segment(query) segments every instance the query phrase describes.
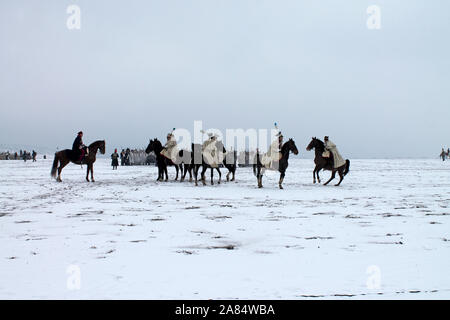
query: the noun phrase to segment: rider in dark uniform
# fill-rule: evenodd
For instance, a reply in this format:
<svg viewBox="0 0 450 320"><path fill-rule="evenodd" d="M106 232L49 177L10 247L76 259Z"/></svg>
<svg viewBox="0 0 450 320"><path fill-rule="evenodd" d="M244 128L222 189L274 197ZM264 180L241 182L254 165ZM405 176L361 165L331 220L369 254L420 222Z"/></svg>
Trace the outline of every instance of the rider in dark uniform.
<svg viewBox="0 0 450 320"><path fill-rule="evenodd" d="M75 159L78 159L78 161L82 161L82 160L84 156L87 152L87 148L86 147L83 143L82 139L83 133L84 132L80 131L75 139L73 143L72 149L74 153L75 157Z"/></svg>

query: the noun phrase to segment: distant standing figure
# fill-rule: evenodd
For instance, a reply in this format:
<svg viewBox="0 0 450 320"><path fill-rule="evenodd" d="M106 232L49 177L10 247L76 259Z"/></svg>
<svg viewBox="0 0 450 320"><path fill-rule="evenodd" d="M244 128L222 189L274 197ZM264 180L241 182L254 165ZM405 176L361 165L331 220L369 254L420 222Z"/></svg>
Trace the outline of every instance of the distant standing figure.
<svg viewBox="0 0 450 320"><path fill-rule="evenodd" d="M120 154L121 164L121 166L124 166L125 162L125 152L123 148Z"/></svg>
<svg viewBox="0 0 450 320"><path fill-rule="evenodd" d="M116 148L114 152L111 156L112 162L111 164L113 168L113 170L117 170L118 165L119 165L118 161L119 155L117 152L117 150Z"/></svg>
<svg viewBox="0 0 450 320"><path fill-rule="evenodd" d="M27 159L27 153L25 149L22 154L22 157L24 161L25 163Z"/></svg>
<svg viewBox="0 0 450 320"><path fill-rule="evenodd" d="M35 150L33 150L32 153L32 161L35 162L36 162L36 158L37 154Z"/></svg>
<svg viewBox="0 0 450 320"><path fill-rule="evenodd" d="M442 159L442 161L445 161L446 155L446 153L443 147L440 155L440 156Z"/></svg>
<svg viewBox="0 0 450 320"><path fill-rule="evenodd" d="M131 164L130 161L131 150L128 148L127 147L125 154L125 159L124 161L126 166L129 166Z"/></svg>

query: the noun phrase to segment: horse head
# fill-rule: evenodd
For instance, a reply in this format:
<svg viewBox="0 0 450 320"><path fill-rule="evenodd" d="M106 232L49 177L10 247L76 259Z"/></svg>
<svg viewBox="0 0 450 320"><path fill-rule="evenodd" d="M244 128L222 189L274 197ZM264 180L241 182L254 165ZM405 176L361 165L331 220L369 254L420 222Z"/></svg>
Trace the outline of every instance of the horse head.
<svg viewBox="0 0 450 320"><path fill-rule="evenodd" d="M298 153L299 153L294 141L291 137L283 146L284 147L286 146L288 152L291 151L296 155L298 155Z"/></svg>
<svg viewBox="0 0 450 320"><path fill-rule="evenodd" d="M100 149L99 147L101 154L105 154L106 150L106 143L104 139L100 145Z"/></svg>
<svg viewBox="0 0 450 320"><path fill-rule="evenodd" d="M324 146L323 142L315 137L314 138L313 136L311 141L306 148L307 151L309 151L317 147L324 147Z"/></svg>
<svg viewBox="0 0 450 320"><path fill-rule="evenodd" d="M145 151L147 154L154 150L154 141L151 139L149 142L149 143Z"/></svg>
<svg viewBox="0 0 450 320"><path fill-rule="evenodd" d="M162 147L162 145L160 141L156 138L154 140L150 140L149 144L146 149L145 152L148 153L152 152L159 153L161 151Z"/></svg>
<svg viewBox="0 0 450 320"><path fill-rule="evenodd" d="M98 149L99 151L100 149L101 154L105 154L106 150L105 145L106 145L105 140L99 140L92 143L88 146L89 151L93 151L93 153L96 153Z"/></svg>

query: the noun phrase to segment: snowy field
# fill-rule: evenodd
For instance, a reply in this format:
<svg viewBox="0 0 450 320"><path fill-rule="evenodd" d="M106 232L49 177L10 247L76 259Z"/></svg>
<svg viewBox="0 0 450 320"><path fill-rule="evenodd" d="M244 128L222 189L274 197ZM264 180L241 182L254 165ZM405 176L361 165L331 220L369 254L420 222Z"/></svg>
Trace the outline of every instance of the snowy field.
<svg viewBox="0 0 450 320"><path fill-rule="evenodd" d="M62 184L51 179L49 174L53 157L36 163L19 161L0 161L0 299L50 298L73 299L131 298L160 299L306 299L450 299L450 163L437 160L352 160L349 174L340 187L312 184L312 160L291 160L284 183L285 190L277 189L278 173L270 172L263 179L264 189L258 189L250 168L238 168L235 182L196 187L188 182L156 183L157 171L153 166L121 167L116 171L111 171L110 160L101 159L94 165L95 183L87 183L84 179L86 168L71 164L62 171ZM171 181L175 175L174 167L169 169ZM331 173L320 174L325 182Z"/></svg>

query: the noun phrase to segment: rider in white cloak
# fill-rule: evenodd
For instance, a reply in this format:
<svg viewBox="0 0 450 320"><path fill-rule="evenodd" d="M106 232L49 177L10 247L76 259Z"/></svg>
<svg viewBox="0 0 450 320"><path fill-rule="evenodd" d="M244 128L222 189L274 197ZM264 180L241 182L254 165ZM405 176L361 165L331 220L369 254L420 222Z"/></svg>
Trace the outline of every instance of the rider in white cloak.
<svg viewBox="0 0 450 320"><path fill-rule="evenodd" d="M211 166L212 168L216 168L218 167L220 162L219 155L219 154L216 143L217 143L217 135L216 135L212 133L208 133L208 137L209 137L203 144L202 151L203 149L203 155L205 162Z"/></svg>
<svg viewBox="0 0 450 320"><path fill-rule="evenodd" d="M161 152L162 155L171 160L173 161L171 162L177 163L177 160L179 152L176 141L173 131L167 135L167 141L165 145L163 150Z"/></svg>
<svg viewBox="0 0 450 320"><path fill-rule="evenodd" d="M273 142L271 144L267 153L263 155L261 159L261 163L264 167L269 168L274 168L274 164L278 163L281 158L281 149L283 142L283 136L281 132L278 128L276 124L275 123L275 127L278 131Z"/></svg>
<svg viewBox="0 0 450 320"><path fill-rule="evenodd" d="M325 148L325 152L323 153L323 157L330 157L330 152L333 156L334 161L333 166L334 168L338 168L342 166L346 163L338 151L336 145L332 142L330 141L328 136L325 136L324 140Z"/></svg>

